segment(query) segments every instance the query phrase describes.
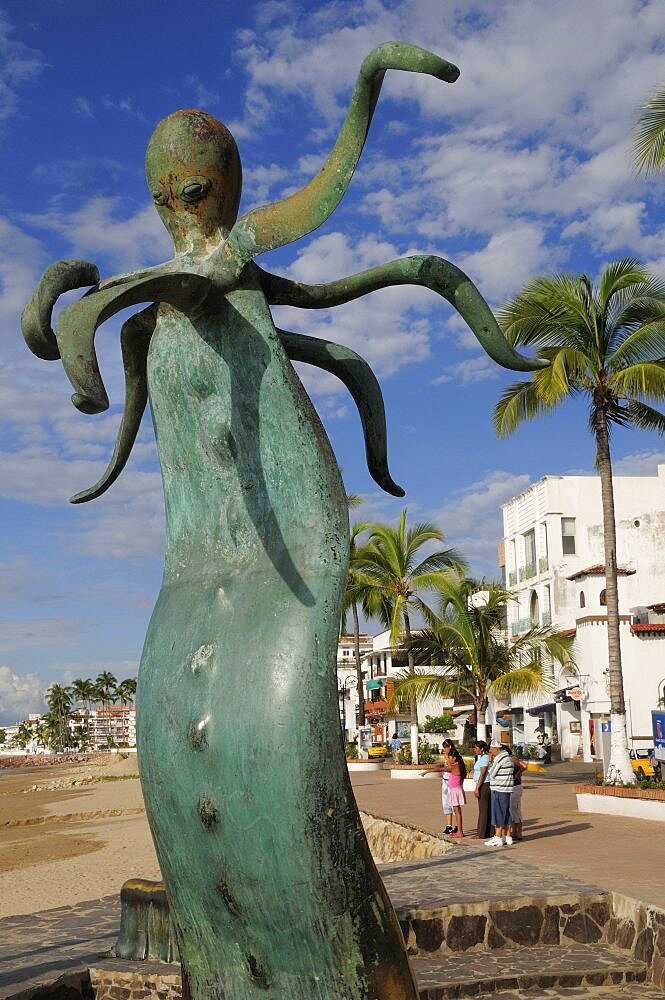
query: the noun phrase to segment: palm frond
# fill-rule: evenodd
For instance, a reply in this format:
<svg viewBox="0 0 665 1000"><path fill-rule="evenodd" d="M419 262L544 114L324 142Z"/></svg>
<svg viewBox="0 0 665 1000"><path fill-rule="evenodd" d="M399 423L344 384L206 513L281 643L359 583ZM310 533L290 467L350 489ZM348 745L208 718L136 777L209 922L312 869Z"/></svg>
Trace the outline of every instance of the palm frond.
<svg viewBox="0 0 665 1000"><path fill-rule="evenodd" d="M395 685L393 694L388 704L387 711L390 712L395 709L400 710L408 708L413 700L438 699L442 700L451 698L461 693L472 694L468 689L460 685L459 681L453 676L417 670L414 674L401 673L395 675Z"/></svg>
<svg viewBox="0 0 665 1000"><path fill-rule="evenodd" d="M631 400L641 397L656 400L665 399L665 361L657 360L632 364L618 371L612 373L610 385L612 390L615 395Z"/></svg>
<svg viewBox="0 0 665 1000"><path fill-rule="evenodd" d="M638 121L633 145L635 158L635 165L638 171L647 174L658 172L665 163L665 84L662 84L651 96L641 111Z"/></svg>
<svg viewBox="0 0 665 1000"><path fill-rule="evenodd" d="M623 290L631 289L637 285L642 285L647 279L648 275L640 261L634 257L625 257L610 263L604 268L601 274L598 286L598 300L601 313L606 313L611 300Z"/></svg>
<svg viewBox="0 0 665 1000"><path fill-rule="evenodd" d="M650 308L650 304L642 302L636 304L641 310L641 314L644 318L648 309L652 314L651 318L637 327L631 330L615 348L608 359L608 369L614 371L624 366L645 361L662 359L665 355L665 301ZM623 323L624 329L627 324Z"/></svg>
<svg viewBox="0 0 665 1000"><path fill-rule="evenodd" d="M501 675L492 681L491 685L492 691L498 699L503 700L518 694L537 695L552 689L552 683L545 675L542 667L530 666L516 668Z"/></svg>
<svg viewBox="0 0 665 1000"><path fill-rule="evenodd" d="M498 437L505 437L513 433L521 423L551 412L558 403L549 403L539 397L534 381L524 381L510 384L504 391L492 414L492 421Z"/></svg>
<svg viewBox="0 0 665 1000"><path fill-rule="evenodd" d="M640 429L653 431L665 436L665 415L653 408L642 402L633 400L628 403L626 407L629 415L631 424Z"/></svg>

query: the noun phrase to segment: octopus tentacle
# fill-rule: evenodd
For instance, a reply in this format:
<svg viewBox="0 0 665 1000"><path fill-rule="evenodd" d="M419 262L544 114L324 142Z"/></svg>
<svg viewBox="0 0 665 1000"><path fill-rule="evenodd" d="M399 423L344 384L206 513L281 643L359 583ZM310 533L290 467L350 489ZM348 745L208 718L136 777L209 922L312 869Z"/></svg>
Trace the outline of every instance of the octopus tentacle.
<svg viewBox="0 0 665 1000"><path fill-rule="evenodd" d="M124 323L121 330L121 347L125 377L125 403L121 422L112 457L104 474L94 486L73 496L69 502L76 504L95 499L104 493L119 476L125 466L137 435L148 398L147 365L148 350L157 318L157 306L153 305L133 316Z"/></svg>
<svg viewBox="0 0 665 1000"><path fill-rule="evenodd" d="M319 285L311 285L292 281L257 268L263 290L269 303L315 309L333 307L350 301L380 288L406 284L421 285L436 292L449 301L463 318L489 356L501 366L516 371L532 371L547 367L550 362L537 358L528 358L516 352L508 342L484 298L468 276L449 261L433 255L415 255L392 261L336 281Z"/></svg>
<svg viewBox="0 0 665 1000"><path fill-rule="evenodd" d="M247 213L236 222L229 237L227 252L238 253L244 262L264 252L287 244L313 231L327 219L340 202L350 182L362 152L386 70L393 69L427 74L451 84L459 77L459 69L448 61L419 47L392 40L373 49L362 63L345 121L333 148L318 174L303 189L280 201L259 207Z"/></svg>
<svg viewBox="0 0 665 1000"><path fill-rule="evenodd" d="M61 357L55 335L51 326L53 308L58 298L65 292L89 285L95 285L99 280L99 271L95 265L83 260L61 260L49 266L43 274L21 315L21 326L25 341L34 354L44 360L56 360Z"/></svg>
<svg viewBox="0 0 665 1000"><path fill-rule="evenodd" d="M277 332L289 359L312 365L327 371L339 378L348 389L357 405L363 430L368 468L371 476L383 490L394 496L405 496L404 490L394 482L389 472L387 458L387 433L384 403L380 385L368 363L354 351L330 341L278 329Z"/></svg>
<svg viewBox="0 0 665 1000"><path fill-rule="evenodd" d="M194 273L164 273L156 269L154 274L134 280L129 279L123 284L102 288L63 309L59 315L56 327L56 337L65 371L75 391L71 402L84 413L97 413L106 410L109 404L107 393L100 373L94 343L95 332L104 321L125 308L147 302L167 302L189 315L202 304L211 288L210 279Z"/></svg>

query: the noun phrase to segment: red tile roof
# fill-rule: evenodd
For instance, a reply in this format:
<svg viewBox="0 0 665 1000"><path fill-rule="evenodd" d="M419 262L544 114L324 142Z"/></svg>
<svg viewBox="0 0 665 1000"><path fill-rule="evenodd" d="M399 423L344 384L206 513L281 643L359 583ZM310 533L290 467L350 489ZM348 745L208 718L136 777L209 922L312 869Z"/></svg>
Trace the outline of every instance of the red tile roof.
<svg viewBox="0 0 665 1000"><path fill-rule="evenodd" d="M577 571L566 578L570 581L576 580L586 576L605 576L606 568L604 564L596 564L596 565ZM634 575L637 570L627 567L617 567L617 575L622 576Z"/></svg>
<svg viewBox="0 0 665 1000"><path fill-rule="evenodd" d="M665 623L636 623L631 625L631 631L634 633L665 632Z"/></svg>

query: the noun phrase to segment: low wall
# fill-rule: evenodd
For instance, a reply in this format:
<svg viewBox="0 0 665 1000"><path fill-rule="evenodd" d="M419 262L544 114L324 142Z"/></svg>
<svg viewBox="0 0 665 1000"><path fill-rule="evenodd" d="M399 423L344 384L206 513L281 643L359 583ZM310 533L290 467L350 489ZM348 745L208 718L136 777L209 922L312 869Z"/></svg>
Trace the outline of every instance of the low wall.
<svg viewBox="0 0 665 1000"><path fill-rule="evenodd" d="M361 818L372 856L376 863L438 857L456 849L455 845L424 831L380 817L361 812Z"/></svg>
<svg viewBox="0 0 665 1000"><path fill-rule="evenodd" d="M578 811L588 813L596 813L665 822L665 791L660 789L642 789L611 786L579 785L575 788Z"/></svg>

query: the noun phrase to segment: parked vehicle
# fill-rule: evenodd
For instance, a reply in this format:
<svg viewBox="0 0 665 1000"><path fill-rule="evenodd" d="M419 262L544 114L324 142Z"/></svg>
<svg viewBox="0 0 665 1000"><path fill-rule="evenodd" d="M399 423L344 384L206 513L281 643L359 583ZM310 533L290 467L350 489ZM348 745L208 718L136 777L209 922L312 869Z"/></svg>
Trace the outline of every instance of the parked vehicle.
<svg viewBox="0 0 665 1000"><path fill-rule="evenodd" d="M654 759L654 752L652 748L646 749L632 749L629 751L633 770L639 779L651 778L655 776Z"/></svg>
<svg viewBox="0 0 665 1000"><path fill-rule="evenodd" d="M368 758L373 759L383 759L387 758L388 754L388 748L384 745L373 745L368 748Z"/></svg>

